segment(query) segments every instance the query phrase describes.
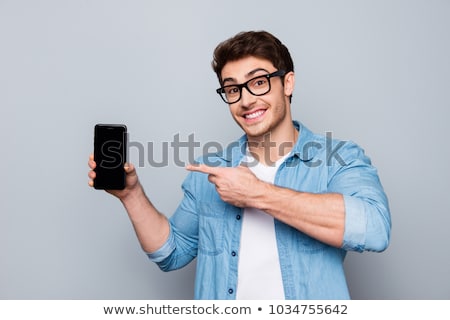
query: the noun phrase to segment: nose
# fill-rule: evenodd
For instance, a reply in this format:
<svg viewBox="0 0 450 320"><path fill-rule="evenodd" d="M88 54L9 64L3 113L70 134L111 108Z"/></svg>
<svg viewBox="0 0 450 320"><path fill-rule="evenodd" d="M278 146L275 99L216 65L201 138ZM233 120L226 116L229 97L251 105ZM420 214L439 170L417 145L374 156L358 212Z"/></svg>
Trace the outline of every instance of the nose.
<svg viewBox="0 0 450 320"><path fill-rule="evenodd" d="M241 93L241 97L240 101L239 101L242 107L247 108L251 107L252 105L256 100L256 96L250 93L250 91L245 87L243 87Z"/></svg>

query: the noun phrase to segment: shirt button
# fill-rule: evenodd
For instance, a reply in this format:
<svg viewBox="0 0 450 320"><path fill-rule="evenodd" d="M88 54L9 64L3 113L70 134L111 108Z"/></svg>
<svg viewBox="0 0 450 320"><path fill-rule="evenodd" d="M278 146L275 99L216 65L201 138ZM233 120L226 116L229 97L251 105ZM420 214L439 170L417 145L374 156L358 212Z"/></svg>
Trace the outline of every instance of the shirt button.
<svg viewBox="0 0 450 320"><path fill-rule="evenodd" d="M234 251L232 251L231 254L233 257L236 256L236 252Z"/></svg>
<svg viewBox="0 0 450 320"><path fill-rule="evenodd" d="M240 220L241 218L240 214L239 216L238 214L236 217L237 220Z"/></svg>
<svg viewBox="0 0 450 320"><path fill-rule="evenodd" d="M234 290L230 288L229 290L228 288L228 293L231 294L233 294Z"/></svg>

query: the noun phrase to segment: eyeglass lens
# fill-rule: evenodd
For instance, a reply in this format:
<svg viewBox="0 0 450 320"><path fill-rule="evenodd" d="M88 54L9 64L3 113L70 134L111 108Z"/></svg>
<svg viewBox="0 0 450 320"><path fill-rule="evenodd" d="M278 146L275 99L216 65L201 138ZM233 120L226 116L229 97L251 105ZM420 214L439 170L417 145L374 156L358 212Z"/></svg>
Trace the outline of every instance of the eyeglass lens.
<svg viewBox="0 0 450 320"><path fill-rule="evenodd" d="M241 95L242 87L245 87L251 94L256 95L261 95L266 94L270 89L270 85L268 76L260 76L252 79L240 86L234 85L224 87L223 95L226 100L230 103L233 101L238 101Z"/></svg>

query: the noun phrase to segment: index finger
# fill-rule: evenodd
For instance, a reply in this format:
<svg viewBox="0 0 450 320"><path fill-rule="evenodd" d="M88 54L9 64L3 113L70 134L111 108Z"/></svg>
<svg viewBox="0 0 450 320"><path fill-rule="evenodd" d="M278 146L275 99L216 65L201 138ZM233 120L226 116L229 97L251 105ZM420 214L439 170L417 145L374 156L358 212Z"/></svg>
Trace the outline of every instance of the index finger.
<svg viewBox="0 0 450 320"><path fill-rule="evenodd" d="M220 168L218 167L213 167L203 164L195 164L197 165L188 164L186 167L187 170L192 171L200 172L202 173L215 175L219 172Z"/></svg>

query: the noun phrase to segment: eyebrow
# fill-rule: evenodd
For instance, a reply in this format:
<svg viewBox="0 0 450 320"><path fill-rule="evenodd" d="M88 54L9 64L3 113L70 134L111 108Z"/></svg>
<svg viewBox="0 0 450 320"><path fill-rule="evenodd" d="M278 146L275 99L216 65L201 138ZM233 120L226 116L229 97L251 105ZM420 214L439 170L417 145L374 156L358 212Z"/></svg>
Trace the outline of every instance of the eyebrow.
<svg viewBox="0 0 450 320"><path fill-rule="evenodd" d="M259 71L264 71L268 73L269 73L269 71L263 68L257 68L251 71L246 74L246 77L249 78ZM222 85L226 83L224 82L237 82L235 78L229 77L224 79L223 78Z"/></svg>

